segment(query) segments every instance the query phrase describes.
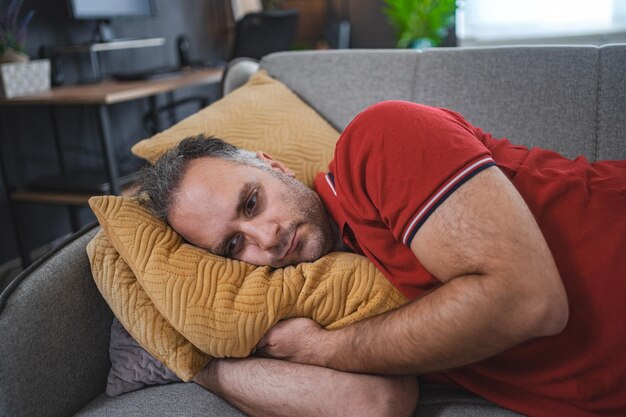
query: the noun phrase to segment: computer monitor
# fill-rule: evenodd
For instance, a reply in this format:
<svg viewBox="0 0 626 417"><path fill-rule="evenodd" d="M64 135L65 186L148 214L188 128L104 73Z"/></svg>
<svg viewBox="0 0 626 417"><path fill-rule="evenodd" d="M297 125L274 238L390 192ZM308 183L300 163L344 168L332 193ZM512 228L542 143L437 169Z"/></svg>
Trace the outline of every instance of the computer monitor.
<svg viewBox="0 0 626 417"><path fill-rule="evenodd" d="M114 39L113 33L109 24L112 19L154 16L155 12L154 0L69 0L70 10L73 18L79 20L94 20L98 23L94 35L95 41L106 42Z"/></svg>

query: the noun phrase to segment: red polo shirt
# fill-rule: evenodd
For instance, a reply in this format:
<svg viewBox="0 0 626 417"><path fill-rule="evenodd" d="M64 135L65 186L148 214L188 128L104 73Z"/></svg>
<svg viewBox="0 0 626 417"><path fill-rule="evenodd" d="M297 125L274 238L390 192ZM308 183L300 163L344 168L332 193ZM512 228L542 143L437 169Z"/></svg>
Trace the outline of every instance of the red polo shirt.
<svg viewBox="0 0 626 417"><path fill-rule="evenodd" d="M517 188L534 215L550 247L566 289L570 307L570 318L565 330L558 335L531 340L485 361L428 377L454 383L510 409L532 416L626 416L626 286L626 161L604 161L590 164L583 156L572 161L552 151L513 145L505 139L497 140L471 125L456 112L405 102L394 101L376 104L358 115L342 134L327 174L318 174L315 186L333 218L337 221L345 243L366 256L411 300L442 284L422 266L410 249L410 243L417 230L445 199L466 181L481 170L497 165Z"/></svg>

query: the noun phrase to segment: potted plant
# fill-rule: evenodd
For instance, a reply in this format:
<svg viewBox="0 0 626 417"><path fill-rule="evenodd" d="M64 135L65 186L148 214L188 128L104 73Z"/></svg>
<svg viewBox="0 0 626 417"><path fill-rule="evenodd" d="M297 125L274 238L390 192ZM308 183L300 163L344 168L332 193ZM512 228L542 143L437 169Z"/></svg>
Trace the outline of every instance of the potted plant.
<svg viewBox="0 0 626 417"><path fill-rule="evenodd" d="M397 48L424 48L439 45L444 40L453 21L456 9L456 0L384 0L383 12L387 17L396 30Z"/></svg>
<svg viewBox="0 0 626 417"><path fill-rule="evenodd" d="M50 89L50 60L41 60L29 61L29 57L25 52L27 28L34 15L34 11L29 12L20 21L19 16L23 0L12 0L4 10L0 10L0 97L9 98Z"/></svg>
<svg viewBox="0 0 626 417"><path fill-rule="evenodd" d="M18 18L22 3L22 0L12 0L4 12L0 14L0 63L13 62L25 62L29 60L28 56L25 52L25 44L27 27L33 17L35 12L31 11L20 21Z"/></svg>

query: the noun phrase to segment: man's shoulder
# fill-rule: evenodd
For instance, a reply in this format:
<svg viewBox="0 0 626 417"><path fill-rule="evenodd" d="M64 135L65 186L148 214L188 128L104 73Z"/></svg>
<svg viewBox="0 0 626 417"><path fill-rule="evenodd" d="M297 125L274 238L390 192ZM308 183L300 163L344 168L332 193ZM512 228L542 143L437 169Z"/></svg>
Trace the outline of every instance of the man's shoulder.
<svg viewBox="0 0 626 417"><path fill-rule="evenodd" d="M358 157L358 153L373 149L377 152L400 152L407 147L434 140L441 134L455 133L475 137L474 127L464 119L462 115L452 110L405 101L389 100L372 105L359 113L345 129L336 145L335 158L342 157L345 152L351 158Z"/></svg>

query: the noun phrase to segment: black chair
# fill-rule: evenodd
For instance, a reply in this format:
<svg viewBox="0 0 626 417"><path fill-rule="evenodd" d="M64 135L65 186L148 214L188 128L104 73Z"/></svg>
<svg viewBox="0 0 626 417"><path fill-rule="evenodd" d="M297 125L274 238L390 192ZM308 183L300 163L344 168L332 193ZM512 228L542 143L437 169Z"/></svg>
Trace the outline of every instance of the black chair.
<svg viewBox="0 0 626 417"><path fill-rule="evenodd" d="M249 13L236 23L233 50L229 60L237 58L248 58L259 60L265 55L275 52L290 50L296 33L299 16L299 11L295 9L286 9ZM199 110L207 106L211 100L207 97L189 97L182 100L176 100L170 95L167 99L167 104L156 106L156 98L152 98L151 109L143 117L144 128L152 134L158 133L164 126L161 122L161 115L165 113L168 117L168 125L172 125L177 122L176 109L183 105L192 103L197 105ZM181 39L179 38L178 46L179 56L181 51Z"/></svg>
<svg viewBox="0 0 626 417"><path fill-rule="evenodd" d="M274 52L290 50L298 27L299 11L295 9L287 9L285 10L276 10L253 13L246 14L243 18L236 23L233 50L230 58L246 57L259 60L265 55Z"/></svg>

